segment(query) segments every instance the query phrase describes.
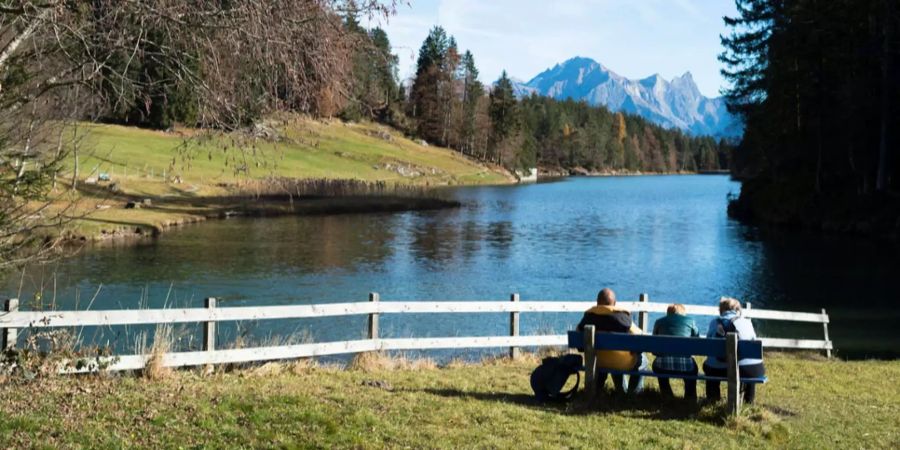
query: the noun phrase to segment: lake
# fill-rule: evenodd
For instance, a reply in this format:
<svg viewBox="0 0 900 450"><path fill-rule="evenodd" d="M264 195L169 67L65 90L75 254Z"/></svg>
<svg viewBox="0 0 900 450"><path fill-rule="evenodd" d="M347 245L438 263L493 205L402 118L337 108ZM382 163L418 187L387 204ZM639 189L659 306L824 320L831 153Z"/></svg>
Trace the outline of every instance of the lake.
<svg viewBox="0 0 900 450"><path fill-rule="evenodd" d="M621 300L634 300L645 291L653 301L714 305L723 294L752 302L754 307L815 312L826 307L833 320L830 331L840 357L897 357L900 286L900 253L894 245L842 236L795 233L764 233L726 217L727 194L739 192L740 184L718 175L578 178L529 185L455 188L447 192L464 203L460 209L422 212L219 220L174 230L152 241L95 247L54 264L30 268L5 280L2 294L30 301L39 290L46 304L54 299L58 308L101 309L201 305L205 297L218 297L220 306L291 304L366 300L368 291L378 292L383 300L508 300L510 293L520 292L522 300L593 300L599 288L612 287ZM365 316L233 324L221 328L220 343L238 336L248 341L306 338L323 341L361 338L365 330ZM494 335L508 333L507 313L478 315L382 316L382 337ZM579 320L579 314L522 314L522 334L562 333ZM137 328L127 329L93 329L82 332L85 341L125 349L133 345ZM758 324L758 331L768 336L821 338L821 327L772 322ZM181 347L197 347L199 334L188 328L181 336ZM704 330L708 319L697 319Z"/></svg>

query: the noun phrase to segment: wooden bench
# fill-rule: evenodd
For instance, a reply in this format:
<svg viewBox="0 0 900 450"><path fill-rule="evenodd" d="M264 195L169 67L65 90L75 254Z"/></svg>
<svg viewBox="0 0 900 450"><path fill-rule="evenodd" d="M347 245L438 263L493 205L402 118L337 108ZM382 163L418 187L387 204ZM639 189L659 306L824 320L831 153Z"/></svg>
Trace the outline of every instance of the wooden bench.
<svg viewBox="0 0 900 450"><path fill-rule="evenodd" d="M737 362L743 358L762 359L763 349L762 342L757 340L739 340L736 333L728 333L725 339L638 335L615 333L596 333L593 325L586 325L584 331L569 331L568 336L568 347L577 349L585 353L585 392L590 396L596 395L598 372L614 375L623 375L708 381L726 382L728 386L728 405L731 412L737 414L741 406L740 383L767 383L767 377L741 379ZM660 354L675 356L705 356L725 359L727 367L727 377L716 377L704 375L675 375L636 370L628 371L601 369L596 366L596 354L597 350L613 350Z"/></svg>

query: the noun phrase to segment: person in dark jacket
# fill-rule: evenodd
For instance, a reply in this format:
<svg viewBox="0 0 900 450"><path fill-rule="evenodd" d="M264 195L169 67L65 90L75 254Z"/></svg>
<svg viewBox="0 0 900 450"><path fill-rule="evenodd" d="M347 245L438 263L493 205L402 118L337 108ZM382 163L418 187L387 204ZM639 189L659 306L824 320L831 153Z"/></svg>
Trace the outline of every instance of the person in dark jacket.
<svg viewBox="0 0 900 450"><path fill-rule="evenodd" d="M585 325L594 325L597 332L610 332L619 333L642 334L642 330L633 323L630 312L616 307L616 299L615 294L611 289L605 288L598 293L597 300L597 305L586 311L576 329L583 331ZM597 351L598 382L601 386L605 382L607 373L603 372L603 368L615 370L647 370L647 358L641 353L634 353L626 351ZM627 387L629 393L639 392L643 388L642 378L634 375L628 382ZM623 377L618 375L612 376L615 389L619 392L624 391L623 384Z"/></svg>
<svg viewBox="0 0 900 450"><path fill-rule="evenodd" d="M653 335L693 337L699 337L699 331L693 319L687 316L685 307L681 304L672 304L667 309L667 315L657 320L654 325ZM698 375L698 367L692 356L669 356L662 354L657 354L652 366L654 372L661 374L684 375ZM692 399L697 399L696 380L685 379L685 398ZM659 390L665 395L670 396L674 395L668 378L658 378Z"/></svg>

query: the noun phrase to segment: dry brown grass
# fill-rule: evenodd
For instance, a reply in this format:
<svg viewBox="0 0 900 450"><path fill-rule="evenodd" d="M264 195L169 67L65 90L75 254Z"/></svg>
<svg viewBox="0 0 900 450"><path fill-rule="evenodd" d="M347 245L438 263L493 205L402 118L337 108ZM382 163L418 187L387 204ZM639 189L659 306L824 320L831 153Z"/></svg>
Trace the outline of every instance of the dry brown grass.
<svg viewBox="0 0 900 450"><path fill-rule="evenodd" d="M780 416L766 408L754 405L744 408L739 415L728 415L725 419L725 426L734 431L764 438L770 442L777 443L783 443L787 438L788 431Z"/></svg>
<svg viewBox="0 0 900 450"><path fill-rule="evenodd" d="M366 352L355 355L348 365L347 369L367 372L371 372L397 370L430 370L437 369L438 365L433 359L427 358L412 358L402 353L392 354L385 352Z"/></svg>
<svg viewBox="0 0 900 450"><path fill-rule="evenodd" d="M303 358L292 362L289 365L289 371L294 374L297 375L305 374L309 372L313 369L323 367L318 364L316 360L312 358Z"/></svg>
<svg viewBox="0 0 900 450"><path fill-rule="evenodd" d="M155 331L152 345L149 350L146 364L141 374L146 378L152 380L161 380L169 378L172 374L172 369L164 365L163 359L165 354L171 352L174 342L174 330L172 325L161 324L157 326ZM141 351L142 354L146 352Z"/></svg>
<svg viewBox="0 0 900 450"><path fill-rule="evenodd" d="M275 362L270 362L258 366L246 369L240 372L242 375L252 377L265 377L276 376L284 374L287 370L286 364Z"/></svg>
<svg viewBox="0 0 900 450"><path fill-rule="evenodd" d="M499 366L514 363L507 354L497 354L495 355L487 355L479 359L467 359L459 357L452 358L440 367L454 369L476 366ZM543 347L534 352L521 351L515 362L522 364L530 364L535 366L539 365L544 358L554 356L558 356L569 353L568 349L560 347Z"/></svg>
<svg viewBox="0 0 900 450"><path fill-rule="evenodd" d="M341 366L321 363L312 358L303 358L291 361L285 361L271 362L260 365L252 366L247 366L237 371L241 376L252 377L275 377L289 374L298 375L307 375L318 370L342 370Z"/></svg>

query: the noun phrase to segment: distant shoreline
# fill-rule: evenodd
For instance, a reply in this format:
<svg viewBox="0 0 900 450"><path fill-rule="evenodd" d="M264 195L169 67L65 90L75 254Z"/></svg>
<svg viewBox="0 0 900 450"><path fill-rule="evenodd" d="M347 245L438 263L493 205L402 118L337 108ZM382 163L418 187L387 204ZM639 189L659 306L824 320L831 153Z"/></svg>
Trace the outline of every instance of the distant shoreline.
<svg viewBox="0 0 900 450"><path fill-rule="evenodd" d="M629 171L625 170L621 171L612 170L596 171L591 171L581 168L576 168L567 170L559 168L554 169L544 168L539 168L538 173L538 178L586 177L613 177L636 176L653 176L676 175L729 175L732 173L728 170L681 171L650 172L634 171Z"/></svg>

